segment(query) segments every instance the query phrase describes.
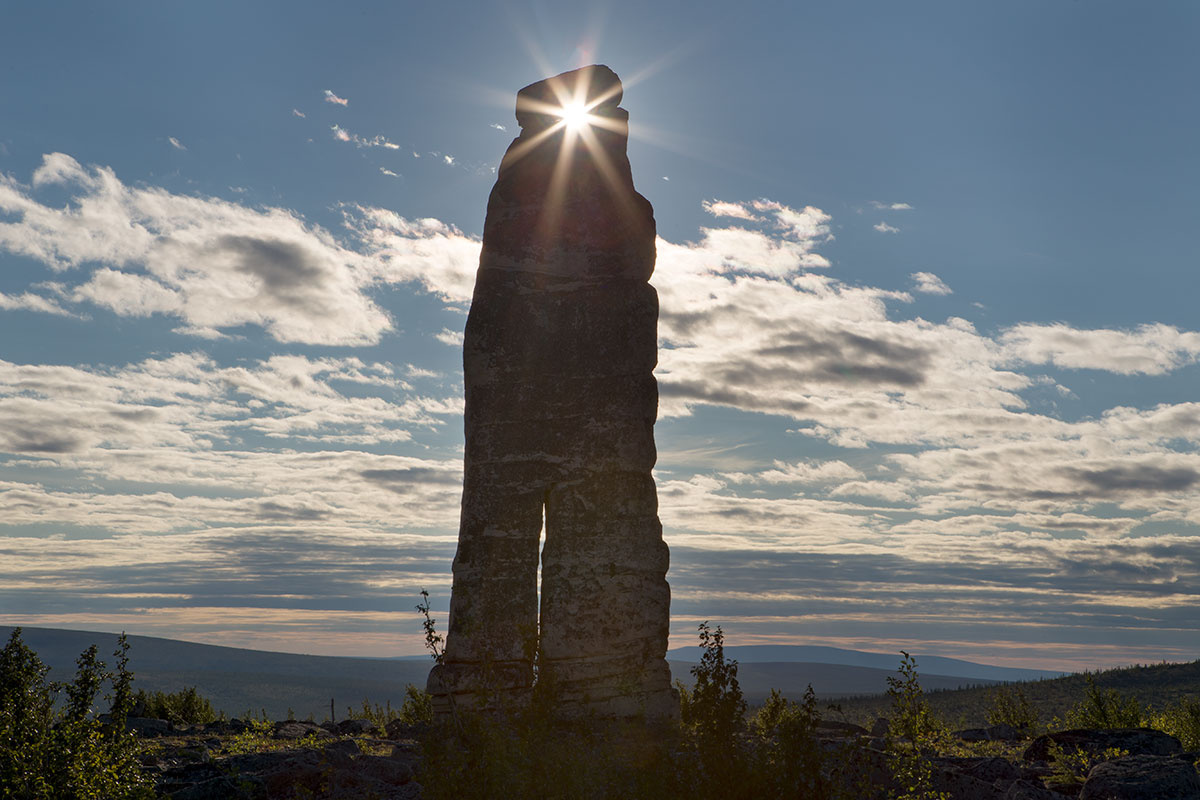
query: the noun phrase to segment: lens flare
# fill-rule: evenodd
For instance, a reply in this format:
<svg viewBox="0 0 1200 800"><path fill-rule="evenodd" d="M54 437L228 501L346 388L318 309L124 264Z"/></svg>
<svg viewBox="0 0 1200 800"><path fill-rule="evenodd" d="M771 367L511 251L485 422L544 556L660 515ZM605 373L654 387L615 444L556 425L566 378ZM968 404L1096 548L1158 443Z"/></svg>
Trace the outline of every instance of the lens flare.
<svg viewBox="0 0 1200 800"><path fill-rule="evenodd" d="M576 101L567 103L560 109L558 113L563 123L567 129L574 132L578 132L591 122L590 116L587 105L581 102Z"/></svg>

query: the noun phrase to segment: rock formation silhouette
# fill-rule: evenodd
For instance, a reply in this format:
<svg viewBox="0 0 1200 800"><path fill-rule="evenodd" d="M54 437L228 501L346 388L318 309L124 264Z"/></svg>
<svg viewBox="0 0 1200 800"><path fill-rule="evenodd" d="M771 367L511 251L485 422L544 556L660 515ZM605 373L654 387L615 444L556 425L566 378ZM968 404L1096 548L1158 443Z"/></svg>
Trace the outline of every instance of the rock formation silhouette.
<svg viewBox="0 0 1200 800"><path fill-rule="evenodd" d="M652 469L656 459L653 429L657 413L657 294L648 282L655 264L655 224L651 204L635 191L627 155L628 113L619 107L623 86L609 67L593 65L532 84L518 92L516 115L522 131L505 153L488 204L481 257L464 342L466 451L461 521L444 661L430 673L428 685L438 714L487 702L524 702L534 682L534 651L539 644L537 680L553 687L560 713L658 719L678 717L678 701L665 658L669 625L668 548L663 541ZM589 120L576 127L563 119L562 107L574 100L588 107ZM544 521L540 608L538 599L539 539Z"/></svg>

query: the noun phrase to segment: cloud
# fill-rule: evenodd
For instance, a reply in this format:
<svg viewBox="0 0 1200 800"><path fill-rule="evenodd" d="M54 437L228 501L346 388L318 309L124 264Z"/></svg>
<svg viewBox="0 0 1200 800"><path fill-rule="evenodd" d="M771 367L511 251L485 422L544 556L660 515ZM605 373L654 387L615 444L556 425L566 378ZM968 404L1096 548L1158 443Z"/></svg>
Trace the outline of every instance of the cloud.
<svg viewBox="0 0 1200 800"><path fill-rule="evenodd" d="M1008 356L1031 364L1049 364L1070 369L1097 369L1123 374L1159 375L1200 361L1200 332L1181 331L1172 326L1160 324L1146 324L1132 330L1096 329L1076 329L1064 323L1042 324L1025 323L1013 326L1003 333L1000 340Z"/></svg>
<svg viewBox="0 0 1200 800"><path fill-rule="evenodd" d="M324 90L324 101L330 103L342 106L347 106L349 101L346 99L338 96L333 91L326 89L328 90Z"/></svg>
<svg viewBox="0 0 1200 800"><path fill-rule="evenodd" d="M734 483L750 483L761 482L769 484L819 484L855 480L863 477L863 473L840 460L820 462L806 462L788 463L776 460L772 469L753 473L726 473L723 477Z"/></svg>
<svg viewBox="0 0 1200 800"><path fill-rule="evenodd" d="M873 229L881 233L896 233L900 232L900 229L881 221L873 226Z"/></svg>
<svg viewBox="0 0 1200 800"><path fill-rule="evenodd" d="M807 243L814 244L832 239L828 223L831 217L820 209L810 206L797 210L771 200L761 199L750 204L756 211L769 213L776 218L776 227L783 229L786 237Z"/></svg>
<svg viewBox="0 0 1200 800"><path fill-rule="evenodd" d="M506 126L496 123L492 123L488 126L502 132L507 130Z"/></svg>
<svg viewBox="0 0 1200 800"><path fill-rule="evenodd" d="M933 322L907 313L911 294L843 281L822 253L833 222L822 210L761 200L738 204L756 219L725 215L694 242L659 241L655 283L660 297L659 510L671 549L674 623L688 644L695 618L729 619L736 639L807 636L873 649L909 638L962 655L985 645L1018 658L1031 646L1094 666L1095 653L1182 653L1194 639L1200 548L1200 402L1102 408L1073 419L1048 409L1043 399L1063 389L1052 369L1102 369L1138 380L1197 367L1197 334L1154 323L1124 331L1026 323L989 334L956 317ZM439 219L409 219L380 208L343 205L342 240L283 209L256 208L123 185L112 172L52 154L26 185L0 179L0 248L33 256L63 277L27 292L65 309L87 303L129 316L170 315L198 336L258 335L235 325L241 287L254 287L259 326L290 346L286 354L226 363L202 352L159 355L116 366L0 363L0 512L6 524L0 604L20 593L20 607L63 623L62 607L104 608L113 620L147 607L197 629L213 622L204 608L245 606L244 582L262 587L260 615L282 628L298 584L308 596L296 624L310 631L344 620L345 604L360 603L373 615L428 584L444 601L460 502L460 443L461 385L440 359L426 366L302 352L302 343L328 344L327 321L381 335L360 304L382 286L404 284L457 314L424 332L451 347L461 346L461 315L471 297L481 242ZM758 432L744 440L716 434L732 412L752 414ZM205 281L233 287L234 310L206 306ZM66 190L67 204L51 206L37 192L51 185ZM1113 641L1113 627L1136 627L1140 645ZM121 599L129 586L164 596L160 601ZM37 304L14 292L0 303ZM1019 624L1003 610L1022 607Z"/></svg>
<svg viewBox="0 0 1200 800"><path fill-rule="evenodd" d="M306 118L306 114L295 108L292 108L292 115L300 118Z"/></svg>
<svg viewBox="0 0 1200 800"><path fill-rule="evenodd" d="M948 295L953 293L951 288L940 279L937 275L927 272L917 272L908 276L916 283L915 291L926 294L943 295Z"/></svg>
<svg viewBox="0 0 1200 800"><path fill-rule="evenodd" d="M182 151L186 151L187 147L182 144L178 139L172 136L167 138L169 142L174 148Z"/></svg>
<svg viewBox="0 0 1200 800"><path fill-rule="evenodd" d="M17 295L10 295L0 292L0 310L26 310L67 317L78 317L74 313L64 308L54 299L27 292Z"/></svg>
<svg viewBox="0 0 1200 800"><path fill-rule="evenodd" d="M449 329L444 329L436 334L434 338L446 345L454 347L461 347L464 340L464 335L462 331L453 331Z"/></svg>
<svg viewBox="0 0 1200 800"><path fill-rule="evenodd" d="M393 143L380 134L370 138L363 137L350 132L335 123L331 128L333 133L333 137L339 141L354 143L358 148L371 147L382 147L386 149L395 150L400 149L400 145Z"/></svg>
<svg viewBox="0 0 1200 800"><path fill-rule="evenodd" d="M346 227L353 232L374 264L373 273L380 280L395 283L416 282L427 291L455 304L468 303L471 297L479 261L480 242L477 238L468 236L452 226L435 219L410 220L387 210L373 207L353 206L344 210Z"/></svg>
<svg viewBox="0 0 1200 800"><path fill-rule="evenodd" d="M893 211L912 210L913 207L910 204L901 202L889 203L885 203L877 201L871 201L870 205L876 209L895 210Z"/></svg>
<svg viewBox="0 0 1200 800"><path fill-rule="evenodd" d="M327 232L280 208L253 209L214 198L178 196L157 188L127 188L108 167L85 168L65 154L50 154L34 173L32 187L23 186L8 176L0 176L0 208L12 221L0 223L0 249L34 258L60 273L100 265L70 292L71 300L92 302L125 317L158 313L176 316L195 329L217 330L250 324L261 326L277 341L354 346L376 342L392 324L367 293L381 265L340 244ZM38 201L36 190L54 183L70 193L67 206L52 206Z"/></svg>
<svg viewBox="0 0 1200 800"><path fill-rule="evenodd" d="M400 178L398 177L402 177L397 173L384 167L380 167L379 170L381 174L391 177Z"/></svg>
<svg viewBox="0 0 1200 800"><path fill-rule="evenodd" d="M702 204L703 209L711 215L719 217L728 217L742 219L750 221L760 221L759 217L752 213L744 204L732 202L726 202L714 200L705 200Z"/></svg>
<svg viewBox="0 0 1200 800"><path fill-rule="evenodd" d="M456 162L454 156L448 155L444 155L443 158L444 163L448 165L452 165Z"/></svg>

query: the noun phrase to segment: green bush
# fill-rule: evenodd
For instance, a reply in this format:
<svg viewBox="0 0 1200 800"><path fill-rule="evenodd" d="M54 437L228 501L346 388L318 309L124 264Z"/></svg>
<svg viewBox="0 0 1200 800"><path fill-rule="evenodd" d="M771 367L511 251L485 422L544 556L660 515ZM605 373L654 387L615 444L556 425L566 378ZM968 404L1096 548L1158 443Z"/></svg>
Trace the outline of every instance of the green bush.
<svg viewBox="0 0 1200 800"><path fill-rule="evenodd" d="M1184 698L1174 704L1169 705L1160 712L1151 715L1149 722L1152 727L1176 737L1186 751L1200 751L1200 698Z"/></svg>
<svg viewBox="0 0 1200 800"><path fill-rule="evenodd" d="M834 790L822 768L830 758L823 750L815 735L821 716L818 710L814 691L809 684L802 701L798 703L789 700L773 689L770 696L750 721L757 739L754 743L755 766L754 773L760 783L761 796L792 797L829 797Z"/></svg>
<svg viewBox="0 0 1200 800"><path fill-rule="evenodd" d="M144 716L167 720L176 725L204 724L215 721L218 717L209 700L200 695L194 686L176 692L166 693L159 691L148 693L140 689L134 697L134 706L143 708Z"/></svg>
<svg viewBox="0 0 1200 800"><path fill-rule="evenodd" d="M703 651L700 664L690 669L695 683L686 695L681 692L681 716L683 724L692 728L702 744L706 742L728 742L745 728L746 703L737 678L738 665L736 660L725 660L723 648L723 632L719 625L713 632L706 621L698 626L700 645Z"/></svg>
<svg viewBox="0 0 1200 800"><path fill-rule="evenodd" d="M915 659L902 650L902 659L898 677L888 677L888 695L892 705L886 742L888 766L898 790L892 795L895 800L948 800L948 795L934 790L932 783L932 763L930 759L935 753L938 740L946 734L945 726L932 713L919 682Z"/></svg>
<svg viewBox="0 0 1200 800"><path fill-rule="evenodd" d="M1136 698L1123 696L1119 691L1113 688L1103 689L1096 684L1093 676L1087 675L1086 680L1087 686L1084 700L1068 711L1062 723L1067 728L1109 729L1114 728L1134 728L1142 726L1144 719L1144 714Z"/></svg>
<svg viewBox="0 0 1200 800"><path fill-rule="evenodd" d="M990 703L986 718L990 725L1007 725L1019 731L1030 731L1036 727L1039 716L1037 711L1029 701L1020 686L1007 687L1001 686L992 691Z"/></svg>
<svg viewBox="0 0 1200 800"><path fill-rule="evenodd" d="M94 644L78 657L75 680L66 683L46 682L48 668L21 639L21 628L15 629L0 656L0 796L7 798L69 800L80 798L153 798L153 792L136 759L136 738L125 730L125 720L132 704L127 641L123 633L116 651L117 670L107 673ZM104 681L111 681L111 724L103 724L94 717L93 702ZM65 704L56 709L56 699L65 693Z"/></svg>

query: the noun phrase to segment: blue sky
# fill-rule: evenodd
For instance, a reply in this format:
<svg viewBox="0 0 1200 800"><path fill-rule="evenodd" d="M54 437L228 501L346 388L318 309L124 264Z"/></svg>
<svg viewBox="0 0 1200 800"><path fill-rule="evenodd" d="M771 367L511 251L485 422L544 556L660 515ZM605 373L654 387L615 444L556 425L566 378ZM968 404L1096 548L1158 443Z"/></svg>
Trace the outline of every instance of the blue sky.
<svg viewBox="0 0 1200 800"><path fill-rule="evenodd" d="M457 524L462 443L460 342L493 171L516 130L512 104L520 86L584 63L607 63L624 78L635 184L654 205L659 231L660 354L659 495L672 562L673 646L690 643L698 620L722 624L730 644L799 643L956 656L1000 664L1071 668L1200 657L1200 359L1195 186L1200 185L1199 10L1193 3L1038 2L994 4L940 2L484 4L326 3L21 3L6 9L0 40L0 623L132 632L296 652L383 656L421 651L416 595L425 586L444 612Z"/></svg>

